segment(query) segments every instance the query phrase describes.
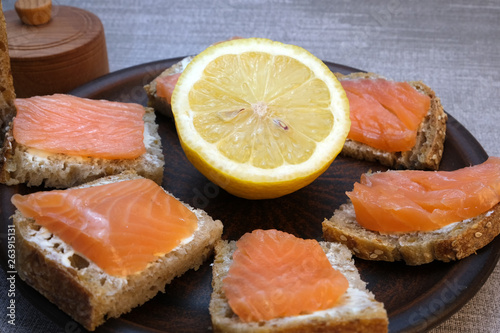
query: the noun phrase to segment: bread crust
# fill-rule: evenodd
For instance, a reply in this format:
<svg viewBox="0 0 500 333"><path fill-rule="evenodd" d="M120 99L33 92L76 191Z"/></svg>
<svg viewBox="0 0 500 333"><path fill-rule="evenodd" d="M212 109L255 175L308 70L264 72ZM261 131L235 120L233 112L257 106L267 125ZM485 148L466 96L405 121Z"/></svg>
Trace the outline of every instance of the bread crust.
<svg viewBox="0 0 500 333"><path fill-rule="evenodd" d="M319 242L334 267L345 275L349 282L349 289L339 302L337 307L307 315L292 317L279 318L267 321L246 323L241 321L232 311L228 303L222 288L223 281L232 262L232 254L236 247L236 241L218 241L215 246L215 255L212 284L213 290L209 308L214 332L337 332L341 333L348 332L388 332L388 320L386 311L382 303L376 301L373 295L366 288L366 283L362 281L352 259L351 254L347 248L337 243ZM359 311L352 310L356 306ZM357 298L353 295L362 295ZM352 304L348 302L352 298Z"/></svg>
<svg viewBox="0 0 500 333"><path fill-rule="evenodd" d="M414 147L410 151L402 152L388 152L371 147L363 143L347 139L341 152L342 155L362 160L376 162L394 169L421 169L438 170L440 162L442 157L446 132L447 115L444 111L440 100L432 89L420 81L409 81L408 83L420 92L430 97L431 104L429 109L417 132L417 141ZM334 73L339 80L368 79L385 78L377 74L373 73L358 72L346 75Z"/></svg>
<svg viewBox="0 0 500 333"><path fill-rule="evenodd" d="M203 211L185 205L198 216L199 227L195 232L192 240L152 262L144 271L124 278L109 276L96 265L74 252L72 248L46 229L36 224L34 220L25 217L17 210L13 216L16 233L16 268L20 277L88 330L93 330L109 318L119 316L142 304L153 297L159 292L164 292L166 284L176 277L180 276L190 269L197 270L212 252L214 244L221 237L223 226L220 220L214 220ZM139 176L132 172L103 178L81 186L86 187L103 183L138 178Z"/></svg>
<svg viewBox="0 0 500 333"><path fill-rule="evenodd" d="M24 182L29 186L41 186L56 188L66 188L82 184L109 175L118 174L127 170L135 170L139 175L154 180L158 185L162 183L164 167L164 156L162 150L161 139L158 133L158 126L155 121L155 114L152 108L147 107L144 117L145 129L145 135L149 135L146 146L146 153L135 159L128 160L122 159L110 159L87 157L75 157L62 154L51 154L47 156L35 153L27 147L15 141L11 122L5 135L2 158L0 165L0 182L9 185L16 185Z"/></svg>
<svg viewBox="0 0 500 333"><path fill-rule="evenodd" d="M471 219L459 222L433 232L417 232L391 235L367 230L360 226L357 221L352 203L348 202L337 209L331 219L325 219L322 224L323 238L328 241L338 242L347 246L355 256L366 260L385 261L393 262L402 260L409 265L420 265L436 260L447 262L462 259L473 254L477 251L491 242L500 232L500 203L490 210Z"/></svg>

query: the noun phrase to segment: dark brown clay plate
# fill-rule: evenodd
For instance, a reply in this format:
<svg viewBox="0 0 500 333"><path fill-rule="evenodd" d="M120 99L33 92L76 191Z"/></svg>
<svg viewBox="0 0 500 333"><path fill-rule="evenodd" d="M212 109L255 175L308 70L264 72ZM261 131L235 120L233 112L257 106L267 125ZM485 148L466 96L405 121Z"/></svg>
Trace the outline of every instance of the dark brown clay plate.
<svg viewBox="0 0 500 333"><path fill-rule="evenodd" d="M346 201L345 191L351 190L354 182L358 180L361 174L369 170L386 170L377 164L358 161L339 156L325 173L310 185L296 192L281 198L271 200L251 201L234 197L207 180L188 162L179 144L173 120L160 115L157 118L166 161L163 186L183 201L195 207L205 209L213 218L220 219L224 225L223 239L235 240L245 233L258 228L265 229L276 228L303 238L322 239L321 223L324 218L330 218L337 207ZM379 301L384 302L390 321L390 332L421 332L436 326L458 310L479 290L494 268L500 256L500 237L475 254L458 262L447 263L437 262L412 268L401 263L372 262L356 259L356 264L363 279ZM212 331L208 308L211 290L211 258L197 271L190 271L167 286L165 294L160 294L142 306L117 319L112 319L97 329L97 332L197 332ZM102 77L73 91L74 95L95 99L104 99L147 104L143 87L163 70L181 59L177 58L149 63L122 70ZM480 163L487 159L487 155L480 145L465 128L450 115L441 170L449 170ZM22 295L64 329L75 332L84 330L37 292L18 279L17 285ZM40 189L21 186L8 187L0 185L1 201L1 229L5 236L13 209L9 198L15 193L26 193ZM359 70L332 63L326 63L332 71L346 74ZM6 243L2 237L2 264L6 270Z"/></svg>

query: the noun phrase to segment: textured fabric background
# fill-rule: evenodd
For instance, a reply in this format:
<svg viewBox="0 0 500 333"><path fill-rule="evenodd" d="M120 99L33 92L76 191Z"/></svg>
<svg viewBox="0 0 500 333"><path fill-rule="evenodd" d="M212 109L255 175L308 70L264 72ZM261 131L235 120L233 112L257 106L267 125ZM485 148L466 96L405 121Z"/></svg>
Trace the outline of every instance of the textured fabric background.
<svg viewBox="0 0 500 333"><path fill-rule="evenodd" d="M490 156L500 156L500 1L416 1L402 0L380 1L359 1L229 0L215 1L199 0L168 1L134 0L80 1L59 0L52 3L83 8L96 14L104 24L111 71L152 61L198 53L210 44L233 36L264 37L301 46L324 60L375 72L396 80L421 80L433 88L440 98L445 109L471 132ZM498 266L475 297L458 312L431 332L435 333L454 332L500 332L500 266ZM0 332L65 332L53 324L26 300L19 296L16 303L18 318L15 329L5 322L5 292L7 285L4 272L0 270L1 303ZM13 9L14 0L3 0L4 11Z"/></svg>

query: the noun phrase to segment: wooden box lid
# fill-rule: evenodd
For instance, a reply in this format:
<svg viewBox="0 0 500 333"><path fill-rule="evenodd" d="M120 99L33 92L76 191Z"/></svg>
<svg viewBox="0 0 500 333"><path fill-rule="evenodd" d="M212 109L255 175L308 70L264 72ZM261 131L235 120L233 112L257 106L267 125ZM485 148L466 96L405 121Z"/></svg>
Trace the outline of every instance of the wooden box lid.
<svg viewBox="0 0 500 333"><path fill-rule="evenodd" d="M103 25L97 16L82 9L66 6L52 6L51 11L51 18L47 23L36 25L29 25L22 22L15 10L5 12L9 49L14 86L17 97L25 97L58 93L66 93L77 87L109 72L109 66Z"/></svg>

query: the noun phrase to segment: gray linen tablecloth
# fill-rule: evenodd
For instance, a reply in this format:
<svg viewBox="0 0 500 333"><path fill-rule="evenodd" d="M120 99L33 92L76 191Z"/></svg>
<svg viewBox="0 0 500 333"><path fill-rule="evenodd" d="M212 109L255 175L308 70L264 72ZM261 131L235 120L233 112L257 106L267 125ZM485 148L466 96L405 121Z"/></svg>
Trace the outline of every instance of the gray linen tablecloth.
<svg viewBox="0 0 500 333"><path fill-rule="evenodd" d="M403 0L381 1L357 1L237 0L208 1L202 0L167 1L137 0L79 1L59 0L52 3L83 8L96 14L104 24L111 72L151 61L198 53L211 43L233 36L264 37L304 47L321 59L378 73L395 80L421 80L433 88L440 98L445 109L471 132L490 156L500 156L500 1L415 1ZM485 284L472 300L459 311L431 332L435 333L454 332L500 332L500 266L497 266ZM17 295L17 318L15 327L7 324L5 315L7 286L5 273L0 269L1 305L0 331L5 332L64 332L21 296ZM13 10L14 0L3 1L4 10Z"/></svg>

